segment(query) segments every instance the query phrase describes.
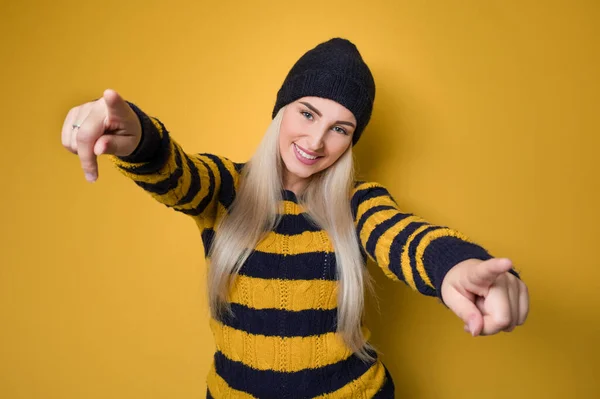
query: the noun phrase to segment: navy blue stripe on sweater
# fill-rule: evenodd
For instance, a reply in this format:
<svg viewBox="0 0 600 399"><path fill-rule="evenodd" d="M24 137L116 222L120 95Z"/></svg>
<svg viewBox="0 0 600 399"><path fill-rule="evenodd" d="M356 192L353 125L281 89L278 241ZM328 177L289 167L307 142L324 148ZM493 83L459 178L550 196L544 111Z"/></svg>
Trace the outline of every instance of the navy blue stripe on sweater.
<svg viewBox="0 0 600 399"><path fill-rule="evenodd" d="M214 229L210 228L209 228L202 230L201 237L202 238L205 255L205 257L207 257L213 242L216 233L215 233Z"/></svg>
<svg viewBox="0 0 600 399"><path fill-rule="evenodd" d="M377 212L385 210L390 210L397 209L392 206L388 205L381 205L371 208L365 212L363 214L357 224L357 230L360 232L364 226L365 223L370 216Z"/></svg>
<svg viewBox="0 0 600 399"><path fill-rule="evenodd" d="M149 183L140 181L136 181L136 184L145 190L149 192L161 195L165 194L177 186L180 179L183 174L182 163L182 158L180 152L176 150L175 157L176 169L166 178L158 182L154 183Z"/></svg>
<svg viewBox="0 0 600 399"><path fill-rule="evenodd" d="M186 161L187 167L190 173L190 184L186 193L177 203L176 206L182 206L187 204L191 202L199 192L201 187L201 183L198 169L192 160L188 157L186 157Z"/></svg>
<svg viewBox="0 0 600 399"><path fill-rule="evenodd" d="M215 177L213 171L205 161L199 158L198 159L203 165L206 169L208 173L209 179L209 183L208 192L206 196L201 200L197 206L191 209L180 210L185 214L193 216L197 216L201 214L206 208L210 203L214 195L215 187ZM199 184L200 182L199 178L198 180ZM200 187L197 188L200 190Z"/></svg>
<svg viewBox="0 0 600 399"><path fill-rule="evenodd" d="M304 232L315 232L320 231L323 229L314 223L303 213L297 215L287 214L281 215L281 219L278 225L275 227L274 231L279 234L290 235L296 235L301 234Z"/></svg>
<svg viewBox="0 0 600 399"><path fill-rule="evenodd" d="M210 204L214 195L216 184L215 180L215 176L212 170L209 166L205 161L200 159L202 163L206 168L208 172L209 178L209 189L207 195L203 198L199 204L195 209L198 214L204 211L206 207Z"/></svg>
<svg viewBox="0 0 600 399"><path fill-rule="evenodd" d="M285 266L285 279L296 280L313 280L317 279L330 280L335 280L336 265L335 254L331 252L328 257L328 262L323 262L323 252L311 252L302 254L290 255L271 253L267 253L255 250L250 256L240 270L239 274L251 277L267 279L275 279L282 278L282 271Z"/></svg>
<svg viewBox="0 0 600 399"><path fill-rule="evenodd" d="M437 295L435 289L430 287L422 278L416 267L416 252L417 248L423 237L433 231L445 228L447 227L442 226L436 226L432 225L424 229L415 236L409 245L408 249L408 253L410 261L410 266L413 272L413 278L416 287L418 291L426 295L433 296Z"/></svg>
<svg viewBox="0 0 600 399"><path fill-rule="evenodd" d="M366 244L366 251L375 259L375 251L378 240L392 227L397 223L406 218L413 215L407 214L399 213L377 225L370 234ZM392 251L400 252L404 246L394 246L393 243L403 244L408 238L417 228L426 223L420 222L418 223L414 222L408 224L404 229L397 234L390 249Z"/></svg>
<svg viewBox="0 0 600 399"><path fill-rule="evenodd" d="M285 189L282 189L281 191L282 199L285 200L293 202L297 204L299 203L299 200L295 193L293 191Z"/></svg>
<svg viewBox="0 0 600 399"><path fill-rule="evenodd" d="M158 121L163 132L162 137L161 135L149 116L139 109L134 103L127 102L137 115L141 125L142 131L142 136L140 142L135 150L130 155L117 157L128 163L140 163L144 162L146 164L123 168L135 174L151 174L159 171L169 159L170 139L167 131L163 124Z"/></svg>
<svg viewBox="0 0 600 399"><path fill-rule="evenodd" d="M406 242L411 234L420 227L426 224L426 222L412 222L407 226L398 234L394 237L392 242L390 246L389 259L389 265L388 267L392 273L394 273L397 277L403 281L406 281L401 268L401 256Z"/></svg>
<svg viewBox="0 0 600 399"><path fill-rule="evenodd" d="M155 130L152 134L156 134L156 138L152 139L160 143L158 148L152 155L152 157L137 165L119 166L130 173L137 175L149 175L157 173L161 170L168 161L171 155L171 149L170 138L167 132L164 132L162 137L159 137L159 132ZM131 162L142 162L135 158L132 158L136 155L134 153L128 157L119 157L121 160ZM145 159L150 156L146 154L138 154L139 159Z"/></svg>
<svg viewBox="0 0 600 399"><path fill-rule="evenodd" d="M235 169L238 174L241 174L244 167L245 167L246 163L235 163L234 161L233 165Z"/></svg>
<svg viewBox="0 0 600 399"><path fill-rule="evenodd" d="M226 312L221 318L221 322L226 325L235 329L245 331L251 334L269 336L292 337L305 337L324 334L336 331L336 325L337 309L310 309L298 311L293 311L278 309L256 309L235 303L230 304L233 315ZM283 317L285 320L285 326L281 327L279 322Z"/></svg>
<svg viewBox="0 0 600 399"><path fill-rule="evenodd" d="M332 392L343 387L363 374L372 366L373 362L364 362L355 355L336 363L319 368L311 368L295 372L281 372L270 370L260 370L254 369L238 361L231 360L218 350L215 354L215 366L217 374L223 378L231 388L243 391L260 398L271 399L276 399L284 397L303 398L310 398ZM377 356L372 351L370 355Z"/></svg>
<svg viewBox="0 0 600 399"><path fill-rule="evenodd" d="M219 195L219 200L227 210L235 199L236 194L235 189L233 177L229 171L225 166L221 158L213 154L203 153L205 154L199 154L211 159L216 164L221 180Z"/></svg>
<svg viewBox="0 0 600 399"><path fill-rule="evenodd" d="M425 250L423 256L423 261L428 275L432 277L434 284L438 290L445 275L452 267L461 262L468 259L474 259L487 260L493 257L482 247L476 244L464 241L456 237L441 237L432 241Z"/></svg>
<svg viewBox="0 0 600 399"><path fill-rule="evenodd" d="M385 378L382 386L375 394L372 399L395 399L395 385L392 377L388 369L383 365L385 372ZM214 398L207 387L206 398L209 399L214 399Z"/></svg>
<svg viewBox="0 0 600 399"><path fill-rule="evenodd" d="M354 219L356 219L359 204L367 200L378 197L385 196L389 197L395 204L396 202L390 194L388 190L382 187L369 187L355 192L351 199L351 207Z"/></svg>

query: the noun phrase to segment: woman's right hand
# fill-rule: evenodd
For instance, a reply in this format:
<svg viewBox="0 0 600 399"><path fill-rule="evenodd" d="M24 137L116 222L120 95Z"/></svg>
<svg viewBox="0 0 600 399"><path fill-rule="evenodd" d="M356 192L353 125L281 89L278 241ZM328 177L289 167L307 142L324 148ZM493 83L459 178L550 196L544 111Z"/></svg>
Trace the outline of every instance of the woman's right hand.
<svg viewBox="0 0 600 399"><path fill-rule="evenodd" d="M141 124L137 115L116 91L107 88L98 100L86 103L72 108L66 116L62 129L62 144L69 151L79 156L85 176L88 181L93 182L98 179L98 171L97 156L104 154L110 154L118 156L128 156L136 149L141 139L142 133Z"/></svg>

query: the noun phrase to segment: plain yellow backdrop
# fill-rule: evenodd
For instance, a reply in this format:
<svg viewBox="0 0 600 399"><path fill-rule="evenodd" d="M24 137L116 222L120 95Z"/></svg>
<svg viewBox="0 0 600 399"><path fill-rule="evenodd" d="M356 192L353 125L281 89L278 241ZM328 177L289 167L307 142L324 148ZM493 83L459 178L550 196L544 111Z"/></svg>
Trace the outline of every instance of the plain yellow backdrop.
<svg viewBox="0 0 600 399"><path fill-rule="evenodd" d="M405 210L464 232L499 257L511 258L531 290L531 313L526 325L509 334L473 338L464 332L460 320L436 301L386 279L374 265L369 265L377 281L380 315L370 300L368 317L375 341L396 383L398 398L593 398L600 392L600 318L598 242L600 230L599 144L600 78L600 2L590 1L272 1L0 1L0 104L2 112L0 184L0 397L8 399L51 398L203 398L206 375L214 348L207 320L202 242L193 221L159 204L116 171L107 158L100 158L100 179L94 184L86 183L77 157L62 149L59 130L69 108L100 96L109 87L161 120L188 152L213 152L241 162L249 159L269 123L276 93L293 63L307 50L335 35L354 41L376 77L377 93L372 120L356 149L360 177L385 183Z"/></svg>

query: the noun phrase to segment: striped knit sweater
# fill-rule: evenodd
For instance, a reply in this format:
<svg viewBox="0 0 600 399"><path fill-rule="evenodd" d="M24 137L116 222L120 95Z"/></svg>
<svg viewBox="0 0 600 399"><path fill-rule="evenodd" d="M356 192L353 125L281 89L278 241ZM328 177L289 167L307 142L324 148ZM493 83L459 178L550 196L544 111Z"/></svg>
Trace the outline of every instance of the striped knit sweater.
<svg viewBox="0 0 600 399"><path fill-rule="evenodd" d="M310 223L294 192L283 190L283 216L278 226L259 242L232 285L228 298L235 316L209 320L217 348L207 380L207 398L391 398L395 395L392 378L379 358L369 363L361 362L345 344L335 329L337 301L336 260L332 244L326 232ZM392 280L400 280L424 295L439 296L442 279L451 267L468 258L488 259L493 257L485 250L454 229L430 224L415 215L401 212L389 192L381 184L357 181L350 200L364 259L371 258ZM142 123L142 142L129 157L111 157L118 169L162 204L192 217L200 230L206 255L215 233L213 228L226 213L235 197L243 164L233 162L224 157L208 154L187 154L171 137L161 121L146 114L133 104L129 103ZM364 336L370 337L369 329L363 325Z"/></svg>

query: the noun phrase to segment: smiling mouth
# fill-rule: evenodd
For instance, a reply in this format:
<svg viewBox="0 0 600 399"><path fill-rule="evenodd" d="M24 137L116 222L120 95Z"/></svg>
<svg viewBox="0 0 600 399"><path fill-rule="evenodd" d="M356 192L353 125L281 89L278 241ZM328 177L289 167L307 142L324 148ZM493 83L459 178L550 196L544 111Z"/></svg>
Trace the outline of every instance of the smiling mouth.
<svg viewBox="0 0 600 399"><path fill-rule="evenodd" d="M294 146L298 154L307 160L313 161L319 158L321 158L321 156L314 156L309 154L304 151L295 143L293 143Z"/></svg>

